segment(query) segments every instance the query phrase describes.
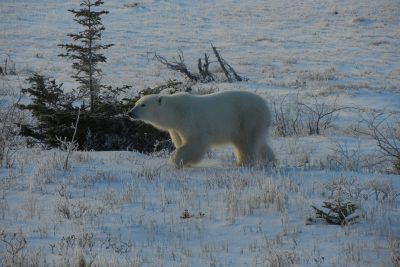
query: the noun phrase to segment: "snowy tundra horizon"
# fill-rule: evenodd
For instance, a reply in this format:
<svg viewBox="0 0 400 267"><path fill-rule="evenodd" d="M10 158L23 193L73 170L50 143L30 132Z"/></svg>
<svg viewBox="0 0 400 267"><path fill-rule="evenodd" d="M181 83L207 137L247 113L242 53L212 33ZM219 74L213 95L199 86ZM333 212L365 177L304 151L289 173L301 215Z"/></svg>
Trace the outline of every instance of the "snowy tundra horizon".
<svg viewBox="0 0 400 267"><path fill-rule="evenodd" d="M79 9L79 0L1 0L0 5L0 65L5 72L0 77L0 149L2 156L0 164L0 266L301 266L400 266L400 176L396 169L396 157L383 149L386 142L399 152L400 94L400 6L398 0L366 1L346 0L264 1L208 0L195 2L180 0L106 1L101 8L110 12L101 20L106 28L101 39L115 45L106 51L107 63L101 65L103 72L102 83L115 86L132 85L125 97L134 98L141 89L157 86L171 80L184 81L184 77L152 59L155 53L173 60L181 50L188 68L196 70L198 58L209 52L211 42L231 66L249 81L199 83L191 84L193 94L239 90L253 93L269 102L272 115L271 145L277 156L276 168L235 167L234 150L229 147L208 150L203 160L196 167L176 169L168 162L168 150L145 155L134 151L71 151L68 168L64 168L67 151L61 148L45 149L39 145L32 146L18 134L5 141L4 129L22 119L35 122L31 115L14 108L14 103L30 103L27 95L20 96L21 89L29 86L26 79L36 72L54 78L67 90L77 87L70 62L58 57L62 51L58 44L71 42L67 34L80 31L69 9ZM333 210L340 205L342 213L350 212L336 224ZM221 72L217 66L210 71Z"/></svg>

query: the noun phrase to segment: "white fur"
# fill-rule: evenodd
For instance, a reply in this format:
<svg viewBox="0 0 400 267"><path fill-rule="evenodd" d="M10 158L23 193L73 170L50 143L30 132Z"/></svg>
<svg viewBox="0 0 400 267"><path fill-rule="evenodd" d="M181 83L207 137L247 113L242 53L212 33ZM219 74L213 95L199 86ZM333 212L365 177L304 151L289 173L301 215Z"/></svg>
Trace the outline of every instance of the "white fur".
<svg viewBox="0 0 400 267"><path fill-rule="evenodd" d="M255 94L242 91L227 91L201 96L196 96L185 93L164 96L158 95L149 95L140 99L129 113L133 118L141 120L169 133L176 149L171 155L172 162L178 167L195 164L202 158L210 146L226 144L228 143L234 146L238 166L253 164L257 161L270 162L275 161L275 156L267 141L268 131L271 124L271 113L264 99Z"/></svg>

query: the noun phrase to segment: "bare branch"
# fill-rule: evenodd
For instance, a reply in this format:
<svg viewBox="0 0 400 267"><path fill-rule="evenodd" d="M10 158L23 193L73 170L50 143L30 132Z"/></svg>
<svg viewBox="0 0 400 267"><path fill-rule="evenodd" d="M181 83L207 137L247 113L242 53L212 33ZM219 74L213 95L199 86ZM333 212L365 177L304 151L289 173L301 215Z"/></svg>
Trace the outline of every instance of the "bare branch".
<svg viewBox="0 0 400 267"><path fill-rule="evenodd" d="M216 47L214 47L211 43L211 46L213 50L214 54L216 57L228 81L228 82L232 82L232 78L231 78L229 73L225 66L225 64L223 60L220 56L218 51L217 51Z"/></svg>
<svg viewBox="0 0 400 267"><path fill-rule="evenodd" d="M204 63L203 65L200 57L198 60L198 69L201 76L202 81L210 82L215 80L212 74L211 72L210 74L209 67L210 63L209 61L209 57L205 52L204 57Z"/></svg>
<svg viewBox="0 0 400 267"><path fill-rule="evenodd" d="M67 141L66 138L56 137L62 149L65 149L67 153L64 164L64 170L68 170L68 166L69 158L72 152L78 148L78 145L75 139L77 133L79 121L80 119L80 113L81 111L79 107L75 124L73 122L71 126L74 130L71 141Z"/></svg>
<svg viewBox="0 0 400 267"><path fill-rule="evenodd" d="M211 43L211 46L216 57L228 81L231 82L234 80L237 81L242 81L246 80L237 74L236 72L219 54L216 47ZM233 78L230 76L233 75Z"/></svg>
<svg viewBox="0 0 400 267"><path fill-rule="evenodd" d="M314 102L312 105L299 101L297 103L299 107L299 111L305 114L307 121L307 125L309 129L309 135L315 134L320 135L322 129L326 129L330 128L334 119L335 119L338 112L343 110L350 109L350 107L337 106L337 98L334 102L332 106L325 103L319 103L317 97L314 97Z"/></svg>
<svg viewBox="0 0 400 267"><path fill-rule="evenodd" d="M372 112L363 116L359 123L360 127L353 130L357 133L362 134L368 136L376 141L378 146L381 150L383 154L391 158L396 162L400 162L400 133L399 129L400 125L400 118L394 116L400 114L395 114L391 113L389 114L382 112Z"/></svg>
<svg viewBox="0 0 400 267"><path fill-rule="evenodd" d="M167 66L169 69L180 72L181 73L188 77L191 80L198 81L198 77L197 77L190 72L184 62L183 52L180 49L178 54L179 58L179 61L174 58L174 60L173 62L169 62L167 59L162 56L157 54L157 53L154 54L154 58L162 64Z"/></svg>
<svg viewBox="0 0 400 267"><path fill-rule="evenodd" d="M174 71L177 71L183 74L187 77L192 81L205 83L215 81L215 76L210 72L209 68L211 63L209 59L209 55L204 54L204 63L200 57L197 62L198 73L192 73L187 67L184 61L183 51L179 50L178 54L178 58L173 58L173 60L169 61L164 57L154 52L153 60L156 60L170 69ZM226 78L226 80L222 80L229 82L240 81L245 81L248 80L238 75L234 69L221 57L216 47L211 44L212 49L215 56Z"/></svg>

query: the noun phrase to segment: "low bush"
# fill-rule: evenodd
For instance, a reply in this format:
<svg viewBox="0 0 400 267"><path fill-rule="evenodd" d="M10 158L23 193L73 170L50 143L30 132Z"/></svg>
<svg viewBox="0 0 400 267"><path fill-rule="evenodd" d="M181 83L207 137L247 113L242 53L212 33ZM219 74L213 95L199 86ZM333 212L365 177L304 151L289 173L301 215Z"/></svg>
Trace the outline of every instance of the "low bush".
<svg viewBox="0 0 400 267"><path fill-rule="evenodd" d="M152 127L141 122L132 121L125 114L134 104L139 99L140 93L137 98L130 100L120 100L108 98L104 101L98 102L96 113L86 109L80 111L79 125L75 137L78 149L85 150L136 150L140 152L149 153L170 147L170 142L167 134L159 131ZM36 125L28 124L21 124L21 133L22 135L31 137L48 147L59 147L61 140L71 140L75 130L73 126L75 122L80 108L77 103L78 100L72 95L64 92L61 85L50 79L40 75L36 74L29 79L31 87L23 90L24 93L29 95L32 99L32 103L18 105L22 109L30 110L37 121Z"/></svg>

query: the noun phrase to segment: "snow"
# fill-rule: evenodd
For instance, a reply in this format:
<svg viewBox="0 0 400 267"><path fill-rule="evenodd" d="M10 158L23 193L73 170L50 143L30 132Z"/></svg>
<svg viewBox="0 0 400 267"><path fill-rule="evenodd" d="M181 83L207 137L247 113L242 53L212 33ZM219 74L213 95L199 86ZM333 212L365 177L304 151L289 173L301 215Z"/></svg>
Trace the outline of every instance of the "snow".
<svg viewBox="0 0 400 267"><path fill-rule="evenodd" d="M104 152L72 152L69 170L62 169L66 153L57 149L47 151L40 148L21 148L13 153L14 163L12 168L1 165L0 173L0 266L11 262L10 244L5 243L14 235L26 238L27 244L13 260L43 266L78 265L80 258L99 266L396 266L395 256L399 257L400 223L400 176L386 172L391 162L375 163L381 155L374 140L354 134L350 129L359 122L360 112L374 110L397 114L400 110L400 6L397 0L279 1L236 0L198 1L123 0L106 2L103 8L111 12L102 19L106 28L102 41L116 44L107 51L108 63L102 66L105 84L133 86L132 95L138 90L160 84L169 79L181 78L152 60L154 51L170 59L181 49L190 68L195 69L198 57L211 52L210 41L218 48L221 54L238 73L249 78L249 82L200 85L194 87L214 87L223 90L241 89L255 92L270 101L284 97L312 103L316 99L322 103L335 103L352 108L341 111L333 126L320 136L271 137L279 162L278 167L270 169L234 167L231 148L214 149L198 166L177 171L169 164L167 155L146 155L126 151ZM63 52L56 44L70 42L66 34L79 30L68 9L79 8L79 1L50 0L1 0L0 5L0 67L8 55L15 63L18 76L2 76L0 84L0 105L5 108L26 84L25 78L35 72L51 76L68 88L76 85L71 77L71 63L57 56ZM347 226L328 225L321 221L308 222L316 216L311 206L321 206L323 201L335 199L339 193L359 205L357 222ZM187 219L180 218L186 208L191 216ZM339 159L347 164L338 164Z"/></svg>

